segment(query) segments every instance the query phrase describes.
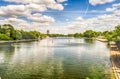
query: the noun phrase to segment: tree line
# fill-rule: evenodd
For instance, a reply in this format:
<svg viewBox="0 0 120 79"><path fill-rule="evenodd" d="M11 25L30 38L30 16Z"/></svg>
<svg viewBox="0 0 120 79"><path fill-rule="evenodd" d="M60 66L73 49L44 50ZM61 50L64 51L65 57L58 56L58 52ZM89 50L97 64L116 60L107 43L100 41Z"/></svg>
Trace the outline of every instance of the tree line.
<svg viewBox="0 0 120 79"><path fill-rule="evenodd" d="M60 36L65 37L70 37L83 38L91 38L89 39L94 38L96 38L101 37L108 40L109 41L119 41L120 39L120 25L118 25L118 27L117 25L113 31L109 31L99 32L91 30L86 30L85 32L81 33L70 34L66 35L62 34L50 34L47 36L53 37L57 37L59 36L62 37Z"/></svg>
<svg viewBox="0 0 120 79"><path fill-rule="evenodd" d="M5 25L0 25L0 40L15 40L30 39L41 39L47 37L47 36L52 37L69 37L84 38L97 38L101 36L108 40L109 41L120 41L120 25L116 26L114 30L113 31L109 31L99 32L91 30L86 30L86 31L82 33L68 34L67 35L61 34L43 34L37 31L30 31L18 30L14 29L14 28L12 25L8 24L3 24Z"/></svg>
<svg viewBox="0 0 120 79"><path fill-rule="evenodd" d="M16 40L29 39L41 39L46 37L48 35L44 34L43 34L37 31L29 31L19 30L15 30L13 26L9 24L3 24L5 25L0 25L0 40Z"/></svg>

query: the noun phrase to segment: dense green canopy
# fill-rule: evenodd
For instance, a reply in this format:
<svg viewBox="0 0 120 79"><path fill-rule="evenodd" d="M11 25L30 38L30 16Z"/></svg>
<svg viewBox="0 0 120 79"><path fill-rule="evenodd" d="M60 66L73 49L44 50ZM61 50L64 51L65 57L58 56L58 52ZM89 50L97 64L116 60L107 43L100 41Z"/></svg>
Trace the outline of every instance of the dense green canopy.
<svg viewBox="0 0 120 79"><path fill-rule="evenodd" d="M5 25L1 25L0 28L0 40L15 40L28 39L41 39L47 36L45 35L47 34L41 34L40 32L36 31L31 31L27 32L29 31L19 30L15 30L13 26L9 24L3 24Z"/></svg>

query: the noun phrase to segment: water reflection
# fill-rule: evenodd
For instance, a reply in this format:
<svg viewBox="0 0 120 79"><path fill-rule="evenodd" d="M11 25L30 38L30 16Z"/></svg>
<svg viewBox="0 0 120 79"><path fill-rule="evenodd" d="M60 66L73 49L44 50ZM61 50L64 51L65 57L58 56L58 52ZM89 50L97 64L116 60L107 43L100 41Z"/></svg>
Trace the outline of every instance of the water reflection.
<svg viewBox="0 0 120 79"><path fill-rule="evenodd" d="M94 42L94 39L84 39L85 42L91 44L95 43Z"/></svg>
<svg viewBox="0 0 120 79"><path fill-rule="evenodd" d="M86 43L83 39L68 38L70 39L64 38L49 38L41 41L26 43L18 43L11 45L13 46L9 45L0 47L0 58L5 61L1 63L0 64L0 75L2 78L3 79L84 79L88 78L93 79L109 79L107 78L111 76L111 69L109 57L109 49L107 48L105 43L100 42L96 41L95 40L93 44ZM110 73L106 75L106 73Z"/></svg>
<svg viewBox="0 0 120 79"><path fill-rule="evenodd" d="M8 64L11 60L14 54L15 49L12 45L11 47L11 44L2 44L4 45L0 45L0 76L4 75L4 72L5 74L8 68L9 68L9 64Z"/></svg>

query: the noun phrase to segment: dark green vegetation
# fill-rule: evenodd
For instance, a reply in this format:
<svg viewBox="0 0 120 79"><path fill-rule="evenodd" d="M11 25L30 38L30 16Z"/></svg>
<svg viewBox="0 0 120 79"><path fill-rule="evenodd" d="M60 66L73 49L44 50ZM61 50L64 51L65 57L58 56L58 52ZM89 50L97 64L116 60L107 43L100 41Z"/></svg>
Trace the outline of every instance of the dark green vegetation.
<svg viewBox="0 0 120 79"><path fill-rule="evenodd" d="M91 38L95 38L102 35L102 32L98 32L91 30L87 30L83 33L78 33L72 34L68 34L69 37L72 37L70 36L81 38L82 37Z"/></svg>
<svg viewBox="0 0 120 79"><path fill-rule="evenodd" d="M114 28L116 29L108 33L107 38L110 40L116 41L120 41L120 25L119 25Z"/></svg>
<svg viewBox="0 0 120 79"><path fill-rule="evenodd" d="M88 30L83 33L84 34L78 33L72 35L75 37L82 37L91 38L95 38L101 36L103 38L109 39L107 40L110 41L116 41L120 40L120 25L119 25L115 27L115 30L111 31L97 32L92 30ZM73 36L69 34L68 36Z"/></svg>
<svg viewBox="0 0 120 79"><path fill-rule="evenodd" d="M19 30L15 30L13 26L9 24L3 24L5 25L1 25L0 28L0 40L16 40L29 39L41 39L47 36L44 34L39 33L41 32L35 31L31 31L27 32L29 31Z"/></svg>
<svg viewBox="0 0 120 79"><path fill-rule="evenodd" d="M60 34L48 34L49 37L66 37L66 35Z"/></svg>

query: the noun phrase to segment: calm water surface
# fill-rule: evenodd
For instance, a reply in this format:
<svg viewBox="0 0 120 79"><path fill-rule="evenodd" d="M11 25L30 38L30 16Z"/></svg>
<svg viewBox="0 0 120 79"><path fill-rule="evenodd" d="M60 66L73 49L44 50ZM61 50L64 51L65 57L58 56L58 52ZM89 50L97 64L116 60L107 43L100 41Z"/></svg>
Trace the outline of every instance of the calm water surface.
<svg viewBox="0 0 120 79"><path fill-rule="evenodd" d="M106 43L104 43L97 41L88 40L71 38L48 38L41 41L40 41L25 43L7 44L0 45L0 78L3 79L113 79L112 77L112 73L110 60L109 53L109 48L108 48Z"/></svg>

